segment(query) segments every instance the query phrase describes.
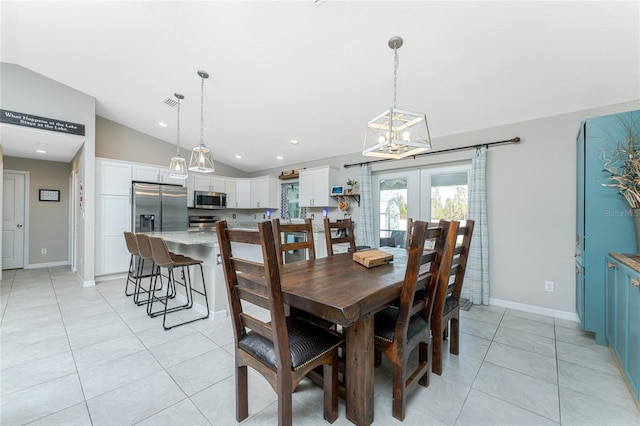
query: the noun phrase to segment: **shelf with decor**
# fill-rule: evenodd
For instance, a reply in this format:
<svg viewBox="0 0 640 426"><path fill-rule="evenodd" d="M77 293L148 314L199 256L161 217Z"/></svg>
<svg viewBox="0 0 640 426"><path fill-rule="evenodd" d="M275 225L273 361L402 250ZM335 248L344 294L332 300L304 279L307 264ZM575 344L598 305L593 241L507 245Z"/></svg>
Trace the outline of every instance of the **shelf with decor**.
<svg viewBox="0 0 640 426"><path fill-rule="evenodd" d="M360 194L352 193L344 193L346 194L338 195L331 195L331 197L335 198L338 202L342 201L349 200L349 199L355 201L358 205L359 208L360 204Z"/></svg>

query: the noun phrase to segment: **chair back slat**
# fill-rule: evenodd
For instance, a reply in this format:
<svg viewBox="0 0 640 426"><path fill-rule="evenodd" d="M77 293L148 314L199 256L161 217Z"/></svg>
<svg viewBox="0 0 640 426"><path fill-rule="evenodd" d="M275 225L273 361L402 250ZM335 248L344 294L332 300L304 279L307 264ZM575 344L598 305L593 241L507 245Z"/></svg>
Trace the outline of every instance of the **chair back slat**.
<svg viewBox="0 0 640 426"><path fill-rule="evenodd" d="M278 218L272 220L278 258L280 264L284 264L284 258L283 253L287 251L296 250L306 250L308 260L313 260L316 258L315 251L315 247L313 231L313 224L311 219L305 219L305 222L301 224L282 224ZM304 233L305 237L305 241L289 242L287 240L287 234L294 232L299 233Z"/></svg>
<svg viewBox="0 0 640 426"><path fill-rule="evenodd" d="M217 221L216 227L226 283L232 322L234 327L234 335L236 347L250 329L262 335L274 343L278 365L290 370L292 361L289 351L289 344L285 313L280 284L280 270L273 229L270 221L263 222L258 224L258 232L235 230L229 229L226 221ZM263 263L259 263L249 259L243 259L234 255L232 243L241 243L261 246ZM269 321L265 322L244 311L242 301L267 309L269 313Z"/></svg>
<svg viewBox="0 0 640 426"><path fill-rule="evenodd" d="M334 252L334 245L338 244L349 243L349 253L355 253L356 249L355 236L351 219L346 219L341 222L331 222L328 217L325 217L324 224L325 237L327 248L327 252L329 256L333 256ZM336 235L334 237L334 231L338 231Z"/></svg>
<svg viewBox="0 0 640 426"><path fill-rule="evenodd" d="M273 332L272 327L268 324L252 316L242 313L240 317L242 321L243 326L271 340Z"/></svg>

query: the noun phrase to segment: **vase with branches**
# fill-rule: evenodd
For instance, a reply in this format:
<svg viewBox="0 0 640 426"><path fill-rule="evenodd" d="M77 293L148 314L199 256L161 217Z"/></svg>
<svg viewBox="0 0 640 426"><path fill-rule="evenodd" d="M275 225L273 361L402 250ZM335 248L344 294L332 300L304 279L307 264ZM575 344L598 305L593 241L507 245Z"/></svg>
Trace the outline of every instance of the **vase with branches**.
<svg viewBox="0 0 640 426"><path fill-rule="evenodd" d="M614 147L608 150L604 149L601 152L600 157L603 162L603 170L607 176L607 182L600 182L603 186L617 189L619 194L624 197L630 207L630 212L634 219L636 230L638 251L640 251L640 119L634 119L632 114L625 116L625 119L620 119L620 124L624 131L624 137L620 140L616 141Z"/></svg>

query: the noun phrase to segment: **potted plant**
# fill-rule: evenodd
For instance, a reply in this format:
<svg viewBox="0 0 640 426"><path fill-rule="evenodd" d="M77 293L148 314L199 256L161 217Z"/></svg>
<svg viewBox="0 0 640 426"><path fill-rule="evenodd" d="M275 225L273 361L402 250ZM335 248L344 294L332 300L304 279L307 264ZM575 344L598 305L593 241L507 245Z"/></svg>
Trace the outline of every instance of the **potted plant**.
<svg viewBox="0 0 640 426"><path fill-rule="evenodd" d="M603 169L608 175L607 179L610 183L602 183L603 186L617 188L619 193L623 196L630 206L630 212L634 219L636 230L636 235L638 250L640 253L640 131L634 121L620 122L625 131L625 139L618 142L612 150L608 152L604 149L601 154L601 158L604 163Z"/></svg>
<svg viewBox="0 0 640 426"><path fill-rule="evenodd" d="M346 183L348 193L353 193L353 191L354 187L359 183L356 180L349 178Z"/></svg>

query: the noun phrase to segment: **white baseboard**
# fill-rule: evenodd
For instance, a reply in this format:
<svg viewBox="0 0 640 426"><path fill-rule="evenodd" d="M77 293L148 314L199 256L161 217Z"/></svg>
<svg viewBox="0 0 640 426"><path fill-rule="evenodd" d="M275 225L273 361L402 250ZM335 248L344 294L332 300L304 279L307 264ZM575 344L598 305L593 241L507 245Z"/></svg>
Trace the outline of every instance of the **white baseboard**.
<svg viewBox="0 0 640 426"><path fill-rule="evenodd" d="M56 262L49 262L45 263L29 264L24 266L24 269L35 269L53 267L64 266L68 266L71 264L67 261L60 261Z"/></svg>
<svg viewBox="0 0 640 426"><path fill-rule="evenodd" d="M116 273L114 274L109 274L98 276L95 277L96 282L100 282L117 280L121 280L125 281L127 277L127 273Z"/></svg>
<svg viewBox="0 0 640 426"><path fill-rule="evenodd" d="M489 303L490 305L514 309L537 314L553 317L576 322L580 322L578 315L574 312L561 311L525 304L492 298L490 298Z"/></svg>
<svg viewBox="0 0 640 426"><path fill-rule="evenodd" d="M83 287L94 287L96 285L96 281L94 280L88 280L86 281L82 281Z"/></svg>

